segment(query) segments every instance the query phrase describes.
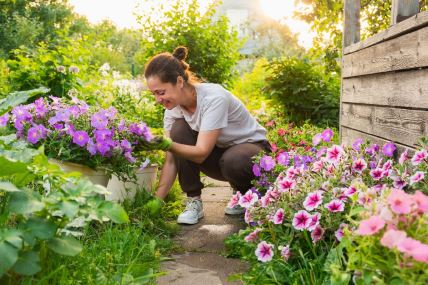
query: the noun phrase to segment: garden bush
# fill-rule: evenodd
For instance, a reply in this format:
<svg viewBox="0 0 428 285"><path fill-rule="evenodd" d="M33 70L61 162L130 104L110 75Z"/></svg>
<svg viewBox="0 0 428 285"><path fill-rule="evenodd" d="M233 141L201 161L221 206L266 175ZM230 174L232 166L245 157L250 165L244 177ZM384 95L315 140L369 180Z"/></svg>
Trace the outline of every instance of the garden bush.
<svg viewBox="0 0 428 285"><path fill-rule="evenodd" d="M271 61L267 67L270 74L266 80L266 91L272 99L283 107L283 111L291 121L300 124L308 119L312 123L320 125L337 126L339 114L340 82L340 78L338 74L334 73L325 73L323 66L306 58L301 59L296 57L285 57Z"/></svg>
<svg viewBox="0 0 428 285"><path fill-rule="evenodd" d="M241 44L238 39L236 32L229 29L228 21L226 17L214 18L216 4L212 4L205 13L201 13L199 9L199 5L197 0L178 0L173 2L170 9L165 10L163 5L158 5L154 12L145 14L140 20L144 32L141 45L141 50L137 53L136 58L138 63L143 64L151 57L160 52L172 52L179 45L187 46L189 49L188 62L192 71L199 77L209 82L220 83L230 86L237 75L234 68L239 58L238 50ZM163 15L161 22L158 16L160 14Z"/></svg>

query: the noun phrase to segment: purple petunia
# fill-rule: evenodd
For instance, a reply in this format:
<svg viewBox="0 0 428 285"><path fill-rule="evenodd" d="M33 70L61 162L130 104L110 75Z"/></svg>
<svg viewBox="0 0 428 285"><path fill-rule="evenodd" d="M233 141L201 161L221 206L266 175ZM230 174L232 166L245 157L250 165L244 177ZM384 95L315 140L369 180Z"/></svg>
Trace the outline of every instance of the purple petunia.
<svg viewBox="0 0 428 285"><path fill-rule="evenodd" d="M107 116L105 116L104 112L100 111L92 115L91 120L91 126L98 130L106 128L109 122Z"/></svg>
<svg viewBox="0 0 428 285"><path fill-rule="evenodd" d="M35 125L29 129L27 135L27 139L30 143L35 144L41 139L43 139L45 138L47 133L47 129L44 126L40 125Z"/></svg>
<svg viewBox="0 0 428 285"><path fill-rule="evenodd" d="M321 136L324 142L330 142L330 141L334 134L332 130L331 129L327 129L322 132Z"/></svg>
<svg viewBox="0 0 428 285"><path fill-rule="evenodd" d="M382 153L386 156L391 157L393 156L396 149L396 147L394 143L390 142L384 145L382 149Z"/></svg>
<svg viewBox="0 0 428 285"><path fill-rule="evenodd" d="M7 124L9 120L10 115L8 114L10 113L5 113L4 115L0 116L0 127L5 127Z"/></svg>
<svg viewBox="0 0 428 285"><path fill-rule="evenodd" d="M269 171L273 169L275 166L275 160L270 156L264 155L260 160L260 167L264 169L265 171Z"/></svg>
<svg viewBox="0 0 428 285"><path fill-rule="evenodd" d="M81 147L83 147L88 143L89 139L89 138L88 134L84 131L75 131L72 136L72 140L73 142Z"/></svg>

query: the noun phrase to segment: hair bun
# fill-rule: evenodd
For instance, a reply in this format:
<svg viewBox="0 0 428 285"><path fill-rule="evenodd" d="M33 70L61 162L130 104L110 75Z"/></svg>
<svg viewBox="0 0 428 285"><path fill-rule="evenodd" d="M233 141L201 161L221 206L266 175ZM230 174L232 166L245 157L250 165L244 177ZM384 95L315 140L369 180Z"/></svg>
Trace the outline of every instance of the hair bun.
<svg viewBox="0 0 428 285"><path fill-rule="evenodd" d="M187 58L188 52L188 51L187 47L181 46L180 46L176 48L175 49L172 55L176 58L181 61L183 61Z"/></svg>

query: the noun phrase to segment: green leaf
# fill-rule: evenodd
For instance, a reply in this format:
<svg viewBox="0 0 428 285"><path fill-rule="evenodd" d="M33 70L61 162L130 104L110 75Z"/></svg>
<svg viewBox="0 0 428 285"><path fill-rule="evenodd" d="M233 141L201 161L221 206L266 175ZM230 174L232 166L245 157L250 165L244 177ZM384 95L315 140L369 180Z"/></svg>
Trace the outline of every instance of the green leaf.
<svg viewBox="0 0 428 285"><path fill-rule="evenodd" d="M0 181L0 190L2 190L8 192L20 192L21 190L16 187L13 183L6 181Z"/></svg>
<svg viewBox="0 0 428 285"><path fill-rule="evenodd" d="M22 245L22 240L21 238L22 232L18 230L14 229L1 229L0 232L0 242L7 242L19 249L21 249Z"/></svg>
<svg viewBox="0 0 428 285"><path fill-rule="evenodd" d="M71 219L76 215L79 209L79 206L77 202L71 201L64 201L59 205L60 209L65 215Z"/></svg>
<svg viewBox="0 0 428 285"><path fill-rule="evenodd" d="M26 91L22 91L14 92L8 95L6 98L0 99L0 114L2 114L6 112L11 108L26 102L28 99L37 95L49 93L50 89L43 87L41 87L36 89Z"/></svg>
<svg viewBox="0 0 428 285"><path fill-rule="evenodd" d="M66 237L58 238L54 238L48 241L47 246L53 251L59 254L64 255L71 256L75 256L80 253L82 249L82 245L81 244L78 240L70 236Z"/></svg>
<svg viewBox="0 0 428 285"><path fill-rule="evenodd" d="M7 177L14 174L19 173L23 173L27 172L27 165L23 163L14 161L11 161L4 157L3 156L1 149L0 152L0 177L6 176Z"/></svg>
<svg viewBox="0 0 428 285"><path fill-rule="evenodd" d="M102 214L110 218L113 222L118 223L127 223L129 222L129 218L127 214L123 208L118 204L112 202L106 201L99 207L99 209L101 214Z"/></svg>
<svg viewBox="0 0 428 285"><path fill-rule="evenodd" d="M0 277L10 269L15 263L18 259L18 249L6 241L2 241L4 242L0 242L0 257L1 255L0 262Z"/></svg>
<svg viewBox="0 0 428 285"><path fill-rule="evenodd" d="M35 217L31 217L27 222L24 227L25 230L29 232L31 235L44 240L54 237L57 228L56 225L49 221L41 218Z"/></svg>
<svg viewBox="0 0 428 285"><path fill-rule="evenodd" d="M21 275L25 275L28 276L33 275L41 270L40 263L39 254L33 251L29 251L27 252L21 253L17 261L13 267L12 269L17 273Z"/></svg>
<svg viewBox="0 0 428 285"><path fill-rule="evenodd" d="M33 193L17 192L12 192L11 197L11 199L9 205L9 210L14 213L23 214L27 214L39 211L43 209L45 205L45 204L38 199L37 199Z"/></svg>

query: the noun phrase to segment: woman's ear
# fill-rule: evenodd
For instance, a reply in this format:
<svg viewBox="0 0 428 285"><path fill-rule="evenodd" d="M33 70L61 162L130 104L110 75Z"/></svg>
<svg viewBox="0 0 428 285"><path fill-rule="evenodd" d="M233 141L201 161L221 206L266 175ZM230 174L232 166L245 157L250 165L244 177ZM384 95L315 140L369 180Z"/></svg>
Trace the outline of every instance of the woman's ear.
<svg viewBox="0 0 428 285"><path fill-rule="evenodd" d="M184 80L182 76L178 76L177 79L177 83L175 84L177 84L179 88L183 88L184 86Z"/></svg>

